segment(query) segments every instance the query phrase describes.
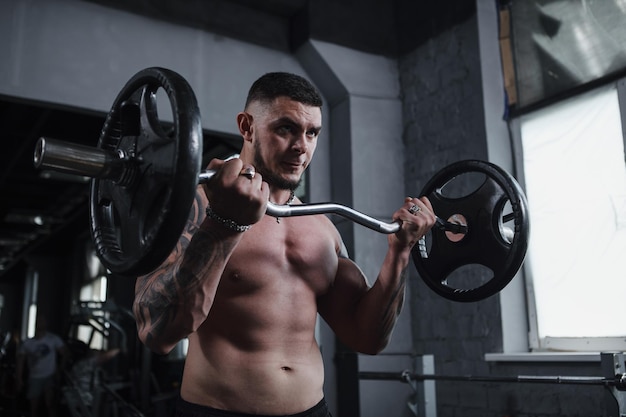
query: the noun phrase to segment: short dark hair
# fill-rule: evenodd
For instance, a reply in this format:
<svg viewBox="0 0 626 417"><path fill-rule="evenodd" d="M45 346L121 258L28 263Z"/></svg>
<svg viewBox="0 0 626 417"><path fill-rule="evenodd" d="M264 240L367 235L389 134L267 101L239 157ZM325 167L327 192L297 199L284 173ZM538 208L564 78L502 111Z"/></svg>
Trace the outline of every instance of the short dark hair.
<svg viewBox="0 0 626 417"><path fill-rule="evenodd" d="M253 83L248 94L245 106L247 108L250 103L254 101L269 102L279 97L287 97L293 100L311 106L322 107L322 99L320 94L316 88L307 80L299 75L283 72L271 72L262 76Z"/></svg>

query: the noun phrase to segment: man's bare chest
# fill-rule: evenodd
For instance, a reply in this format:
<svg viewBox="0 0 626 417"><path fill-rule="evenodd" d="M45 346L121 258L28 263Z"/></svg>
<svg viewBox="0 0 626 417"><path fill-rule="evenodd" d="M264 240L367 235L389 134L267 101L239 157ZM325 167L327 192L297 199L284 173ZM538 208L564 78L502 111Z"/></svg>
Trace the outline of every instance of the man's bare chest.
<svg viewBox="0 0 626 417"><path fill-rule="evenodd" d="M282 219L278 224L274 218L266 216L262 221L256 224L247 232L231 256L222 279L222 284L231 284L242 290L252 291L274 286L303 284L317 295L325 293L335 277L337 266L337 239L330 228L315 218L292 218Z"/></svg>

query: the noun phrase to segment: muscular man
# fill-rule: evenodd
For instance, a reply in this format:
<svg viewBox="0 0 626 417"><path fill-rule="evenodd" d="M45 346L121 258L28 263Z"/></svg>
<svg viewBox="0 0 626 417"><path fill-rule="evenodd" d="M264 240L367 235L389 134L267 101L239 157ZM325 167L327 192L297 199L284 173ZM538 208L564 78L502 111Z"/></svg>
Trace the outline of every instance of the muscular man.
<svg viewBox="0 0 626 417"><path fill-rule="evenodd" d="M362 272L347 256L338 231L325 215L316 215L278 219L265 214L268 199L276 204L299 203L293 194L313 156L322 124L320 95L308 81L296 75L284 73L268 73L251 86L244 110L235 118L244 141L239 158L227 161L212 161L208 167L218 171L208 184L199 187L187 226L172 254L156 271L137 280L134 310L141 340L156 353L168 353L181 338L188 337L189 345L182 383L177 416L214 416L225 410L238 413L229 415L275 415L328 416L323 394L323 363L314 335L317 312L325 320L345 345L358 352L376 354L387 345L403 302L406 270L412 245L434 225L435 219L429 200L406 197L403 206L393 214L393 219L402 223L401 229L388 237L388 250L375 283L371 287Z"/></svg>

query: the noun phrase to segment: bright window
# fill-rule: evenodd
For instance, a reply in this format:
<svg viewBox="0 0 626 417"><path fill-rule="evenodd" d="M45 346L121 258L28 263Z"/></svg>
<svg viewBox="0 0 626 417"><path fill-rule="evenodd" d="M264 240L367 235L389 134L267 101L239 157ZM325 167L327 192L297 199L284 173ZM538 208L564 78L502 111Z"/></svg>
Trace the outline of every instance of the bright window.
<svg viewBox="0 0 626 417"><path fill-rule="evenodd" d="M622 129L617 91L615 87L603 88L522 117L521 132L524 159L523 163L526 189L530 209L531 234L525 267L530 305L531 347L536 350L593 350L626 349L626 320L623 320L623 299L626 292L626 170Z"/></svg>

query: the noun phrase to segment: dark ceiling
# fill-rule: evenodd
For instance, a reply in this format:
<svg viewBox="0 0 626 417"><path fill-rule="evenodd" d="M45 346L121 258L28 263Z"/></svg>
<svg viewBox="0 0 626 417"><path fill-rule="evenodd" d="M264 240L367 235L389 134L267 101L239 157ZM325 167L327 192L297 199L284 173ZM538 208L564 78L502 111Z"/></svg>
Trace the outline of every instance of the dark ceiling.
<svg viewBox="0 0 626 417"><path fill-rule="evenodd" d="M309 38L331 42L367 52L397 57L447 28L475 15L474 1L465 0L442 2L399 0L387 2L376 0L262 0L181 0L89 0L103 5L199 28L283 51L292 51ZM88 233L88 215L89 185L85 178L37 170L33 167L33 154L37 139L43 136L92 146L96 144L106 115L39 102L28 102L12 97L0 96L0 124L2 128L3 150L0 154L0 280L18 279L22 277L26 257L40 253L54 254L72 245L77 236ZM230 143L231 138L219 138L205 132L205 157L219 156Z"/></svg>
<svg viewBox="0 0 626 417"><path fill-rule="evenodd" d="M159 19L208 30L212 32L285 51L292 51L308 39L325 41L367 52L389 56L396 56L410 51L433 36L475 15L475 0L448 0L443 2L419 0L177 0L87 0L92 2L129 11Z"/></svg>

